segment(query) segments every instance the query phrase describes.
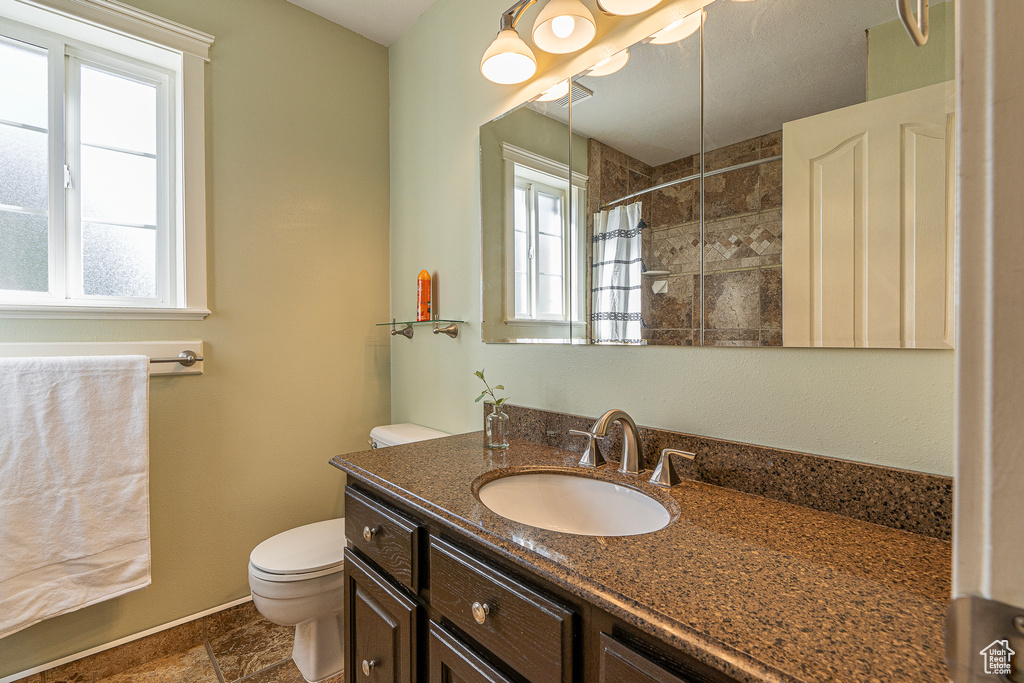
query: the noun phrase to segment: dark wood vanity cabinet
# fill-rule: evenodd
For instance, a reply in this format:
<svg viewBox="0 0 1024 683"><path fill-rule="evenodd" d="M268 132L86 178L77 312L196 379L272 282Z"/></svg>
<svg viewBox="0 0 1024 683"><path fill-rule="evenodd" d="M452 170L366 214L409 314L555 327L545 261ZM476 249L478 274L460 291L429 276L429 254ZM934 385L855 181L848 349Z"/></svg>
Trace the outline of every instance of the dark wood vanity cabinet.
<svg viewBox="0 0 1024 683"><path fill-rule="evenodd" d="M350 485L346 490L347 547L345 565L346 683L673 683L728 683L732 679L638 632L590 604L508 564L469 540L451 541L451 532L435 523L421 523L389 498L382 500Z"/></svg>
<svg viewBox="0 0 1024 683"><path fill-rule="evenodd" d="M346 553L344 572L345 580L345 611L344 616L346 653L345 682L370 681L382 683L402 683L416 681L418 630L420 605L395 587L355 553Z"/></svg>

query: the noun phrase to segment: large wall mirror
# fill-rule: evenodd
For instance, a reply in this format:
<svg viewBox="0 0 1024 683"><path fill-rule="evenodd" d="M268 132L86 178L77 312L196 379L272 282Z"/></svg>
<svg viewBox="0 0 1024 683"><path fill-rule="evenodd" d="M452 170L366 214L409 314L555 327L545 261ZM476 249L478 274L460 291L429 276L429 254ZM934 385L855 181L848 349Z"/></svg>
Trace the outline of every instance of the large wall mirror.
<svg viewBox="0 0 1024 683"><path fill-rule="evenodd" d="M815 0L713 1L681 25L635 45L567 83L481 127L481 150L484 341L529 341L624 345L793 346L950 349L953 345L955 275L954 2L931 2L931 34L926 47L913 47L890 0L838 3Z"/></svg>

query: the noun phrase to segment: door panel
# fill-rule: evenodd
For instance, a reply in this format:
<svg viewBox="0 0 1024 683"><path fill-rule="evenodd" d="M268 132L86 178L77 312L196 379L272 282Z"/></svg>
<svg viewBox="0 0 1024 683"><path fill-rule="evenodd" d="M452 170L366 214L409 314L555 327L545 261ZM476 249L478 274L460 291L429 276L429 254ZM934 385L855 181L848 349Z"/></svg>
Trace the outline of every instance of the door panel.
<svg viewBox="0 0 1024 683"><path fill-rule="evenodd" d="M783 344L789 346L952 348L954 282L954 143L952 129L953 86L943 83L786 123L783 134L784 239L783 244Z"/></svg>

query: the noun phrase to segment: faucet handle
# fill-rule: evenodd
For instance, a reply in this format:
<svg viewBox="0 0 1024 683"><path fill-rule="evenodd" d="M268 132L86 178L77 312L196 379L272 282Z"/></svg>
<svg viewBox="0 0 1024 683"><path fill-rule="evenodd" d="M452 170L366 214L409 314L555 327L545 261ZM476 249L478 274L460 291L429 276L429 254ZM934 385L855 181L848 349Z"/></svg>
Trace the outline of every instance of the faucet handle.
<svg viewBox="0 0 1024 683"><path fill-rule="evenodd" d="M680 482L680 478L669 456L674 455L678 455L693 461L696 454L676 449L667 448L663 449L658 463L649 481L653 484L658 486L667 488L675 485Z"/></svg>
<svg viewBox="0 0 1024 683"><path fill-rule="evenodd" d="M605 464L606 460L601 453L596 441L596 436L593 432L570 429L567 434L588 437L588 443L578 464L583 467L598 467Z"/></svg>

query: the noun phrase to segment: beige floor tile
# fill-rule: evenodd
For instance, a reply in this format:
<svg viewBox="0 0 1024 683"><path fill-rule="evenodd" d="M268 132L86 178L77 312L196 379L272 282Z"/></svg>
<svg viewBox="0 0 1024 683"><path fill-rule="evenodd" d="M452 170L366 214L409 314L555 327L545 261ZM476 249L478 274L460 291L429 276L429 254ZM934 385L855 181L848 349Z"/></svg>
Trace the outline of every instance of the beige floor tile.
<svg viewBox="0 0 1024 683"><path fill-rule="evenodd" d="M294 628L276 625L262 619L236 629L210 640L211 648L225 680L229 683L266 668L290 657L294 638Z"/></svg>
<svg viewBox="0 0 1024 683"><path fill-rule="evenodd" d="M204 617L206 625L206 635L209 640L213 640L233 630L263 619L251 601Z"/></svg>
<svg viewBox="0 0 1024 683"><path fill-rule="evenodd" d="M305 683L304 679L292 660L290 659L285 662L264 671L260 672L245 680L245 683ZM320 683L343 683L344 679L344 673L339 674L326 680Z"/></svg>
<svg viewBox="0 0 1024 683"><path fill-rule="evenodd" d="M99 683L218 683L217 676L204 645L199 645L189 650L168 656L104 679Z"/></svg>
<svg viewBox="0 0 1024 683"><path fill-rule="evenodd" d="M201 644L203 640L201 621L196 620L140 639L55 668L45 672L46 683L93 683L114 675L143 665L174 653L180 653Z"/></svg>

